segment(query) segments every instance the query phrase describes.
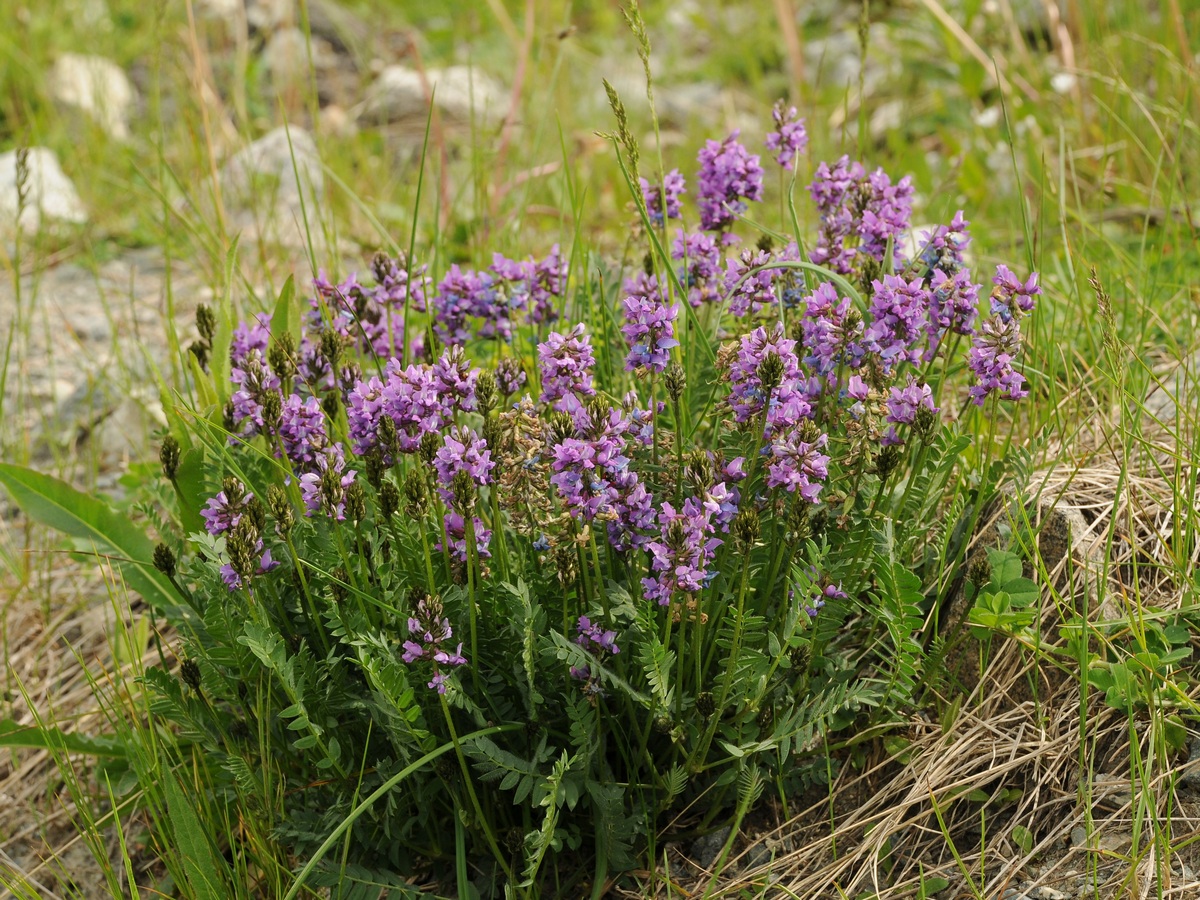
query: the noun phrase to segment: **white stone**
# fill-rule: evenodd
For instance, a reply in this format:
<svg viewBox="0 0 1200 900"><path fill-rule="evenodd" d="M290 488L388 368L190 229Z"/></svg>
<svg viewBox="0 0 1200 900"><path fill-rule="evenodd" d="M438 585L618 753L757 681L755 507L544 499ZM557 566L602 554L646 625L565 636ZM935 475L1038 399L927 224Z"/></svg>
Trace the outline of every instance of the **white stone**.
<svg viewBox="0 0 1200 900"><path fill-rule="evenodd" d="M42 146L28 149L27 161L28 173L25 184L25 201L20 213L19 227L25 232L34 233L55 223L81 224L87 221L87 213L73 184L63 172L53 151ZM17 166L17 149L0 155L0 232L11 232L17 223L18 207Z"/></svg>
<svg viewBox="0 0 1200 900"><path fill-rule="evenodd" d="M57 102L79 109L113 137L122 140L129 137L128 120L138 95L123 70L115 63L103 57L65 53L56 61L49 75L49 83L51 94Z"/></svg>
<svg viewBox="0 0 1200 900"><path fill-rule="evenodd" d="M221 173L225 199L235 218L233 224L242 229L288 246L303 247L307 242L304 220L307 215L310 231L314 236L322 232L317 219L321 212L319 203L324 191L324 172L315 144L309 132L299 128L286 129L280 126L235 154L224 164Z"/></svg>
<svg viewBox="0 0 1200 900"><path fill-rule="evenodd" d="M507 110L508 98L502 86L479 70L466 66L453 66L443 69L428 69L423 77L417 70L399 65L392 65L384 68L367 92L364 101L355 108L355 117L374 123L386 123L425 120L428 108L428 97L432 94L439 112L446 117L460 123L475 121L482 124L498 122Z"/></svg>

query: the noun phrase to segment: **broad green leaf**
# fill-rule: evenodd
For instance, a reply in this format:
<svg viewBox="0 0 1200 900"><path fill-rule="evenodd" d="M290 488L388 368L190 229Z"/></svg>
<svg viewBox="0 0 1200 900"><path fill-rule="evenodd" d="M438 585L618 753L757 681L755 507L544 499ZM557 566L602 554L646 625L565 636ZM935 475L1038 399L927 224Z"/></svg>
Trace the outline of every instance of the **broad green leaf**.
<svg viewBox="0 0 1200 900"><path fill-rule="evenodd" d="M0 720L0 747L18 747L42 749L56 749L96 756L123 758L127 757L127 749L116 736L91 736L75 733L65 733L55 727L21 725L10 719Z"/></svg>
<svg viewBox="0 0 1200 900"><path fill-rule="evenodd" d="M194 892L193 896L199 900L220 900L228 896L225 879L220 874L225 867L222 861L218 859L202 827L196 811L185 795L174 773L168 773L165 786L169 813L175 837L175 848L182 859L185 874Z"/></svg>
<svg viewBox="0 0 1200 900"><path fill-rule="evenodd" d="M300 315L295 303L295 285L293 276L289 275L281 290L273 311L271 322L271 331L273 338L277 340L285 332L290 333L295 347L299 348L301 326Z"/></svg>
<svg viewBox="0 0 1200 900"><path fill-rule="evenodd" d="M182 613L177 594L168 580L154 568L152 561L154 545L144 532L125 516L117 513L101 500L84 494L59 479L23 467L0 463L0 481L20 508L34 521L55 529L79 542L83 548L109 558L119 567L127 585L142 596L147 603L176 620Z"/></svg>

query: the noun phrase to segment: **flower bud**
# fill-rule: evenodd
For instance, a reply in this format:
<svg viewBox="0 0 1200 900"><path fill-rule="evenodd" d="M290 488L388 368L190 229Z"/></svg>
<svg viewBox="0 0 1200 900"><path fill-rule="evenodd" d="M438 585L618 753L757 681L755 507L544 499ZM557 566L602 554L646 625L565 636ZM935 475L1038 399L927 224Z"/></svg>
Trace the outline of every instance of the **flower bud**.
<svg viewBox="0 0 1200 900"><path fill-rule="evenodd" d="M230 559L230 565L234 572L245 582L257 572L259 561L257 555L258 536L248 516L243 516L229 535L226 544Z"/></svg>
<svg viewBox="0 0 1200 900"><path fill-rule="evenodd" d="M323 397L321 401L321 407L323 412L331 421L336 420L340 405L340 398L336 392L330 392Z"/></svg>
<svg viewBox="0 0 1200 900"><path fill-rule="evenodd" d="M266 518L266 510L262 503L257 496L252 496L247 502L245 508L244 518L248 519L253 527L256 537L261 534L265 526Z"/></svg>
<svg viewBox="0 0 1200 900"><path fill-rule="evenodd" d="M760 535L761 525L758 513L752 509L744 509L735 516L732 525L732 531L741 549L747 551L754 546Z"/></svg>
<svg viewBox="0 0 1200 900"><path fill-rule="evenodd" d="M405 507L405 514L412 519L422 519L428 510L428 496L425 481L418 471L409 471L404 483Z"/></svg>
<svg viewBox="0 0 1200 900"><path fill-rule="evenodd" d="M165 475L171 482L175 480L181 456L181 449L178 441L173 435L168 435L163 441L160 450L160 461Z"/></svg>
<svg viewBox="0 0 1200 900"><path fill-rule="evenodd" d="M426 464L431 465L436 456L440 443L440 439L438 435L434 433L426 433L421 438L418 447L418 455Z"/></svg>
<svg viewBox="0 0 1200 900"><path fill-rule="evenodd" d="M380 489L385 468L382 455L378 447L369 450L363 457L364 463L363 470L368 483L377 491Z"/></svg>
<svg viewBox="0 0 1200 900"><path fill-rule="evenodd" d="M296 372L294 340L290 332L284 331L275 340L269 349L268 360L272 369L281 380L286 381L294 376Z"/></svg>
<svg viewBox="0 0 1200 900"><path fill-rule="evenodd" d="M345 515L356 523L361 522L366 517L366 499L364 490L361 484L356 480L350 484L345 493Z"/></svg>
<svg viewBox="0 0 1200 900"><path fill-rule="evenodd" d="M194 341L189 346L188 351L195 356L201 369L206 371L208 366L209 354L209 346L201 341Z"/></svg>
<svg viewBox="0 0 1200 900"><path fill-rule="evenodd" d="M496 377L492 372L484 370L480 372L476 385L476 399L480 413L486 418L494 409L496 400Z"/></svg>
<svg viewBox="0 0 1200 900"><path fill-rule="evenodd" d="M462 470L456 472L451 480L450 491L454 498L455 506L465 515L474 509L477 495L475 482L468 471Z"/></svg>
<svg viewBox="0 0 1200 900"><path fill-rule="evenodd" d="M929 443L936 432L938 422L937 413L923 406L917 409L913 426L914 432L923 443Z"/></svg>
<svg viewBox="0 0 1200 900"><path fill-rule="evenodd" d="M968 567L967 574L968 581L978 589L990 582L992 577L992 567L989 559L986 554L980 553L970 563Z"/></svg>
<svg viewBox="0 0 1200 900"><path fill-rule="evenodd" d="M331 370L336 371L342 354L343 346L343 338L335 329L327 328L320 333L320 348L321 354L328 363Z"/></svg>
<svg viewBox="0 0 1200 900"><path fill-rule="evenodd" d="M697 695L695 704L697 712L705 719L710 718L715 711L716 707L714 696L711 691L703 691Z"/></svg>
<svg viewBox="0 0 1200 900"><path fill-rule="evenodd" d="M279 428L282 412L282 397L278 390L269 390L263 396L261 402L261 412L265 430L270 433L276 433Z"/></svg>
<svg viewBox="0 0 1200 900"><path fill-rule="evenodd" d="M901 461L902 447L894 444L882 447L876 458L875 463L875 472L882 481L891 475Z"/></svg>
<svg viewBox="0 0 1200 900"><path fill-rule="evenodd" d="M215 316L211 308L204 304L200 304L196 310L196 322L198 334L203 342L210 348L215 333L216 323Z"/></svg>
<svg viewBox="0 0 1200 900"><path fill-rule="evenodd" d="M196 660L187 658L181 661L179 673L181 680L190 688L195 692L199 693L201 689L202 679L202 672Z"/></svg>
<svg viewBox="0 0 1200 900"><path fill-rule="evenodd" d="M668 395L673 403L677 403L683 394L686 387L686 374L683 366L676 362L672 362L665 371L664 384Z"/></svg>
<svg viewBox="0 0 1200 900"><path fill-rule="evenodd" d="M280 534L285 535L290 531L294 523L294 515L292 507L285 490L278 485L272 485L268 488L267 497L271 513L275 520L277 529Z"/></svg>
<svg viewBox="0 0 1200 900"><path fill-rule="evenodd" d="M169 578L173 578L176 572L176 557L172 550L164 543L158 543L153 552L153 563L156 569L161 572Z"/></svg>
<svg viewBox="0 0 1200 900"><path fill-rule="evenodd" d="M376 438L379 447L386 456L394 459L398 452L398 438L395 421L390 415L385 414L380 417L376 430Z"/></svg>
<svg viewBox="0 0 1200 900"><path fill-rule="evenodd" d="M769 394L781 383L784 371L784 364L782 358L772 350L758 366L757 373L764 392Z"/></svg>
<svg viewBox="0 0 1200 900"><path fill-rule="evenodd" d="M391 480L384 480L378 488L380 510L381 516L385 519L389 519L397 513L400 507L401 498L399 490Z"/></svg>

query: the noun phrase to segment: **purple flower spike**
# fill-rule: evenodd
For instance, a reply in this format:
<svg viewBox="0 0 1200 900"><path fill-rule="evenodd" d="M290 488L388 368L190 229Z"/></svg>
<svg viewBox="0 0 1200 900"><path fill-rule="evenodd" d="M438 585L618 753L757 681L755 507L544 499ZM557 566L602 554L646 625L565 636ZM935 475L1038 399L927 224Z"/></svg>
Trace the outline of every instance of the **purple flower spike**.
<svg viewBox="0 0 1200 900"><path fill-rule="evenodd" d="M599 625L592 623L588 616L584 615L579 617L577 625L578 636L575 642L586 649L594 649L593 652L599 651L615 655L620 653L620 649L616 642L617 633L613 630L603 630Z"/></svg>
<svg viewBox="0 0 1200 900"><path fill-rule="evenodd" d="M546 341L538 345L538 359L542 374L542 386L541 403L554 403L556 410L579 405L578 396L593 396L591 368L595 362L589 339L582 324L578 324L566 334L551 332Z"/></svg>
<svg viewBox="0 0 1200 900"><path fill-rule="evenodd" d="M711 578L707 568L722 540L710 536L715 529L711 521L711 510L695 499L687 498L678 513L669 502L664 502L659 517L660 538L646 544L651 554L651 571L656 574L642 579L645 596L663 606L669 605L675 592L692 593L700 591Z"/></svg>
<svg viewBox="0 0 1200 900"><path fill-rule="evenodd" d="M885 275L882 281L873 281L874 292L870 311L873 320L865 331L864 342L868 350L878 353L887 366L894 367L905 361L917 365L923 355L916 345L925 332L931 297L919 279L908 282L898 276Z"/></svg>
<svg viewBox="0 0 1200 900"><path fill-rule="evenodd" d="M669 350L680 344L674 337L674 323L680 312L679 303L667 305L665 295L654 276L647 276L644 282L636 285L640 289L627 295L623 303L626 321L621 330L630 347L625 366L626 371L646 370L659 373L665 371L670 359Z"/></svg>
<svg viewBox="0 0 1200 900"><path fill-rule="evenodd" d="M402 662L409 664L428 658L433 666L433 674L427 686L441 695L446 693L447 672L442 670L442 666L455 667L467 664L467 659L463 656L461 641L454 650L447 649L454 634L448 618L444 616L440 601L430 596L419 601L413 614L408 620L409 639L403 642Z"/></svg>
<svg viewBox="0 0 1200 900"><path fill-rule="evenodd" d="M730 259L727 264L724 286L729 302L729 313L736 317L755 315L775 302L774 281L778 270L765 269L749 274L753 270L772 262L771 254L761 250L744 250L738 260Z"/></svg>
<svg viewBox="0 0 1200 900"><path fill-rule="evenodd" d="M356 471L345 469L344 451L341 445L335 443L315 458L315 470L301 475L299 479L302 498L305 504L308 517L319 511L338 521L345 521L345 490L355 481Z"/></svg>
<svg viewBox="0 0 1200 900"><path fill-rule="evenodd" d="M319 401L315 396L302 401L299 395L293 394L284 402L280 421L279 434L285 454L299 471L306 471L313 466L316 456L329 446L325 428L325 418Z"/></svg>
<svg viewBox="0 0 1200 900"><path fill-rule="evenodd" d="M723 231L733 224L737 215L745 210L747 200L760 201L763 192L762 171L758 155L750 154L738 140L739 130L734 130L723 142L709 140L699 154L698 194L701 228L710 231Z"/></svg>
<svg viewBox="0 0 1200 900"><path fill-rule="evenodd" d="M808 502L816 504L824 482L828 476L828 465L830 457L820 452L826 445L828 436L821 434L810 442L804 441L799 430L793 430L774 442L771 447L771 461L768 465L767 487L783 487L788 493L797 493Z"/></svg>
<svg viewBox="0 0 1200 900"><path fill-rule="evenodd" d="M467 426L455 426L444 438L443 446L437 450L433 464L438 475L438 492L448 505L454 504L453 483L454 477L461 472L465 472L476 486L491 484L491 470L495 467L486 442Z"/></svg>
<svg viewBox="0 0 1200 900"><path fill-rule="evenodd" d="M860 255L880 263L884 261L889 240L898 238L909 226L913 190L908 176L894 185L881 168L868 176L862 165L844 156L831 167L822 162L818 167L810 190L819 211L821 226L817 244L810 255L812 261L845 275L851 274ZM902 256L894 244L893 257L897 267L903 262Z"/></svg>
<svg viewBox="0 0 1200 900"><path fill-rule="evenodd" d="M672 259L683 262L679 272L680 281L688 291L688 302L695 308L706 302L712 302L720 299L719 283L721 254L715 238L703 232L687 233L680 229L672 245Z"/></svg>
<svg viewBox="0 0 1200 900"><path fill-rule="evenodd" d="M665 176L663 186L653 185L645 178L638 178L649 218L654 225L661 226L664 221L664 197L665 199L665 218L678 219L681 215L680 197L685 191L685 180L677 169L673 169Z"/></svg>
<svg viewBox="0 0 1200 900"><path fill-rule="evenodd" d="M808 140L804 120L798 117L798 113L795 107L785 108L781 99L774 106L772 114L777 130L768 134L765 141L767 149L776 152L776 160L785 171L793 171L795 157L806 150Z"/></svg>

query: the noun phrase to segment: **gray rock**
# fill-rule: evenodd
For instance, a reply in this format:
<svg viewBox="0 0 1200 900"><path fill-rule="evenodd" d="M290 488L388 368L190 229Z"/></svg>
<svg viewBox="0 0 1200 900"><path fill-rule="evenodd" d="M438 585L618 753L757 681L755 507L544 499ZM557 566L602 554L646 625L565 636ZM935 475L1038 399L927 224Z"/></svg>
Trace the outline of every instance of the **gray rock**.
<svg viewBox="0 0 1200 900"><path fill-rule="evenodd" d="M71 180L64 174L53 151L43 147L28 148L26 159L25 196L23 207L19 202L18 182L18 149L0 155L0 233L9 233L18 225L23 232L32 233L61 223L82 224L87 221L87 213ZM17 221L19 206L21 218Z"/></svg>
<svg viewBox="0 0 1200 900"><path fill-rule="evenodd" d="M507 113L509 97L501 85L477 69L465 66L453 66L443 69L428 69L423 77L417 70L398 65L384 67L362 101L353 111L354 116L366 124L403 123L424 126L431 95L441 114L453 124L477 123L485 125L497 123Z"/></svg>
<svg viewBox="0 0 1200 900"><path fill-rule="evenodd" d="M1191 743L1187 762L1183 765L1183 771L1176 784L1188 791L1200 792L1200 738L1194 738Z"/></svg>
<svg viewBox="0 0 1200 900"><path fill-rule="evenodd" d="M692 860L702 868L708 869L715 863L731 831L731 827L727 826L696 839L689 849L689 854Z"/></svg>
<svg viewBox="0 0 1200 900"><path fill-rule="evenodd" d="M1161 422L1168 423L1176 420L1179 404L1183 403L1186 408L1195 408L1197 396L1200 392L1200 354L1196 354L1182 363L1177 363L1166 372L1160 375L1158 381L1149 391L1144 406L1146 413Z"/></svg>
<svg viewBox="0 0 1200 900"><path fill-rule="evenodd" d="M103 57L65 53L57 59L49 75L48 81L51 94L57 103L79 110L115 139L124 140L129 137L129 119L137 99L137 93L124 71L115 63Z"/></svg>
<svg viewBox="0 0 1200 900"><path fill-rule="evenodd" d="M222 166L221 177L226 202L232 209L234 224L252 238L257 237L289 247L305 247L307 242L304 221L306 214L314 240L320 234L318 202L324 192L324 176L321 162L311 135L303 129L279 127L235 154Z"/></svg>

